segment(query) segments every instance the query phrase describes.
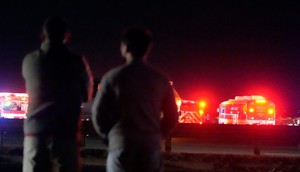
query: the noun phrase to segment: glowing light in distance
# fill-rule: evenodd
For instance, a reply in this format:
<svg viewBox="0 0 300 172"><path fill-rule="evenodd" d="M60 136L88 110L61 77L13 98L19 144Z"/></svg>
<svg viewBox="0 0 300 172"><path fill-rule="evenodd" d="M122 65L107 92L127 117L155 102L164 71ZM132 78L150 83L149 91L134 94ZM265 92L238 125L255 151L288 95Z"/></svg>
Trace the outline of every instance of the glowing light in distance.
<svg viewBox="0 0 300 172"><path fill-rule="evenodd" d="M199 110L200 115L203 115L204 114L204 110Z"/></svg>
<svg viewBox="0 0 300 172"><path fill-rule="evenodd" d="M11 104L11 102L6 102L5 101L4 106L10 106Z"/></svg>
<svg viewBox="0 0 300 172"><path fill-rule="evenodd" d="M261 104L265 104L266 102L266 100L264 99L259 99L254 101L256 102L254 103Z"/></svg>
<svg viewBox="0 0 300 172"><path fill-rule="evenodd" d="M268 109L268 114L274 114L274 109Z"/></svg>
<svg viewBox="0 0 300 172"><path fill-rule="evenodd" d="M202 108L206 107L206 102L204 101L200 101L199 104L200 108Z"/></svg>
<svg viewBox="0 0 300 172"><path fill-rule="evenodd" d="M249 108L249 112L252 113L254 112L254 108Z"/></svg>
<svg viewBox="0 0 300 172"><path fill-rule="evenodd" d="M179 108L181 106L182 102L181 100L176 100L176 104Z"/></svg>

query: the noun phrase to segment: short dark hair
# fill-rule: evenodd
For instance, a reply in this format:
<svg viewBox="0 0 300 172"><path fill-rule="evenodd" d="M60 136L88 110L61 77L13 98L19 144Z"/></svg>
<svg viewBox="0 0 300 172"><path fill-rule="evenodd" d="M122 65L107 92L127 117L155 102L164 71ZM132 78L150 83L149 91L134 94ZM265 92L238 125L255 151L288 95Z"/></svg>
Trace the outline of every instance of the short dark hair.
<svg viewBox="0 0 300 172"><path fill-rule="evenodd" d="M123 32L121 41L127 45L128 49L128 51L132 53L134 56L139 57L144 56L147 51L152 41L152 38L151 33L148 29L141 27L133 27L135 28L131 28L127 29Z"/></svg>
<svg viewBox="0 0 300 172"><path fill-rule="evenodd" d="M49 39L55 41L62 41L64 38L65 33L67 32L67 28L66 24L63 20L63 19L57 16L53 16L55 17L50 17L45 20L43 25L43 29L46 34L47 34L48 38Z"/></svg>

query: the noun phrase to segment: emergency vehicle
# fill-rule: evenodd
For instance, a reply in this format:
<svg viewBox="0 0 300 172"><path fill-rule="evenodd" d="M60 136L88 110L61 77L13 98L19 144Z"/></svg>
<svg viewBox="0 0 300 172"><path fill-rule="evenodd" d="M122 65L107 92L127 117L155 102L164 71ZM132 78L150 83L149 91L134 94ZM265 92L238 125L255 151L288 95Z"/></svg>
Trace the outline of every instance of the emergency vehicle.
<svg viewBox="0 0 300 172"><path fill-rule="evenodd" d="M218 123L221 124L252 124L275 125L275 120L276 116L275 105L272 101L267 100L265 97L257 95L251 95L249 96L236 96L235 99L230 99L221 103L219 106L218 110L219 116Z"/></svg>
<svg viewBox="0 0 300 172"><path fill-rule="evenodd" d="M18 119L22 119L26 118L26 116L28 105L28 94L24 93L16 93L0 92L0 117L3 118Z"/></svg>
<svg viewBox="0 0 300 172"><path fill-rule="evenodd" d="M179 123L192 123L201 124L205 123L206 119L205 108L206 106L206 102L204 101L186 100L185 100L181 98L176 90L173 85L173 82L169 81L172 86L178 110L179 116Z"/></svg>

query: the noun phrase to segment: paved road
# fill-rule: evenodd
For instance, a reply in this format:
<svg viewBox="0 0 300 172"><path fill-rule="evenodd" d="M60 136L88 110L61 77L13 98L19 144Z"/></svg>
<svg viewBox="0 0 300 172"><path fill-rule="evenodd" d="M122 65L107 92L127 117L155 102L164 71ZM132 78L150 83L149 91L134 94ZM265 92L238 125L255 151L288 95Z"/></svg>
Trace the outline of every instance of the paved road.
<svg viewBox="0 0 300 172"><path fill-rule="evenodd" d="M247 144L237 144L233 142L229 143L207 142L202 140L197 139L183 138L172 138L172 152L198 153L206 153L237 154L254 154L254 147L251 143ZM260 153L263 155L279 155L296 156L300 156L300 149L299 145L281 146L260 145ZM8 146L22 146L23 140L22 136L12 136L8 134L4 134L3 139L3 145ZM107 147L99 138L95 137L86 137L85 144L85 148L107 149Z"/></svg>
<svg viewBox="0 0 300 172"><path fill-rule="evenodd" d="M220 154L218 153L225 154L245 154L254 155L254 147L251 143L247 144L237 144L233 142L224 144L225 143L216 143L206 142L202 140L197 139L183 138L172 138L172 152L196 153L205 153ZM298 145L284 146L279 147L277 146L260 145L260 155L277 155L296 156L300 156L300 149ZM85 147L90 148L96 148L105 149L107 148L100 139L92 137L87 137Z"/></svg>
<svg viewBox="0 0 300 172"><path fill-rule="evenodd" d="M175 152L197 153L209 153L216 154L214 153L223 154L246 154L253 155L254 153L254 145L250 143L248 144L225 143L219 143L215 142L215 143L206 142L201 140L185 138L173 138L172 141L172 151ZM260 154L263 155L279 155L296 156L300 156L300 149L297 145L285 146L281 146L259 145L260 147Z"/></svg>
<svg viewBox="0 0 300 172"><path fill-rule="evenodd" d="M172 152L195 153L221 154L234 154L249 155L253 155L253 145L249 144L245 145L246 144L237 144L233 142L224 144L224 143L215 142L213 143L206 141L197 139L183 138L172 138ZM282 155L290 157L300 157L300 149L298 145L282 147L275 147L271 146L261 145L261 150L260 155ZM12 136L6 133L3 138L3 146L22 146L23 139L22 136ZM107 148L98 137L86 137L85 147L88 148L105 149ZM20 162L16 164L14 163L8 164L0 161L0 171L20 172L22 167ZM105 165L99 165L90 166L84 166L84 167L82 172L105 172Z"/></svg>

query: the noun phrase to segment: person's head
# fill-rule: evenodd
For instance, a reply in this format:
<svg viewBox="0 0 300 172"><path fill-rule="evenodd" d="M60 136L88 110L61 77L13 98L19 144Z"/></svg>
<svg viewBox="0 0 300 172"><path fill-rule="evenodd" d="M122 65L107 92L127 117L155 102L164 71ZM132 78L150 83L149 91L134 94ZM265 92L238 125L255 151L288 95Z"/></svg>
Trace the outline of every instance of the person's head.
<svg viewBox="0 0 300 172"><path fill-rule="evenodd" d="M152 41L151 34L149 30L144 28L138 27L134 27L136 28L130 28L125 30L122 35L121 42L121 53L123 57L125 57L129 55L134 59L141 59L145 57L151 45Z"/></svg>
<svg viewBox="0 0 300 172"><path fill-rule="evenodd" d="M44 21L42 34L42 38L47 39L52 42L65 43L68 41L70 34L67 29L66 23L59 17L55 16L56 17L52 17L48 18Z"/></svg>

